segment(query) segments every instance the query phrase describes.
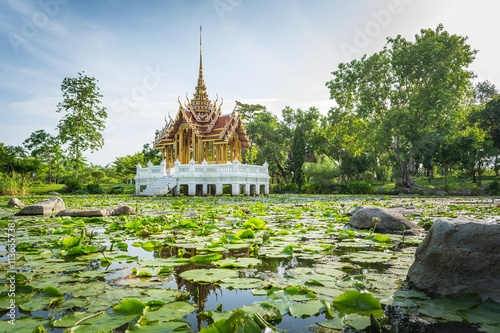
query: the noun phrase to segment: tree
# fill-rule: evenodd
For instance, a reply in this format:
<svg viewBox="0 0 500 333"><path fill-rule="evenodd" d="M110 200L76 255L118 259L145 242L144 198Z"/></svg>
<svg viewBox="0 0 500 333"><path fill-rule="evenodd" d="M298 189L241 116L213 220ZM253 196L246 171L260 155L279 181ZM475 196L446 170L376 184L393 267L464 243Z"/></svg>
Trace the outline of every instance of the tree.
<svg viewBox="0 0 500 333"><path fill-rule="evenodd" d="M106 108L100 105L102 96L99 92L98 82L95 78L86 76L82 71L77 78L66 77L63 81L61 87L64 100L58 104L58 108L57 112L65 111L66 113L60 121L57 127L59 130L59 137L62 143L69 143L68 151L74 156L75 162L75 178L78 178L78 166L82 152L90 149L92 152L101 148L104 144L104 140L101 133L105 127L105 120L107 117Z"/></svg>
<svg viewBox="0 0 500 333"><path fill-rule="evenodd" d="M55 152L59 146L57 138L48 133L44 130L38 130L30 134L29 138L24 141L23 144L28 150L30 150L33 157L45 159L48 164L48 181L50 185L52 183L51 164Z"/></svg>
<svg viewBox="0 0 500 333"><path fill-rule="evenodd" d="M259 104L245 104L238 101L236 101L236 105L237 105L236 109L239 113L241 116L243 121L247 122L251 122L256 114L260 113L258 112L266 111L266 107Z"/></svg>
<svg viewBox="0 0 500 333"><path fill-rule="evenodd" d="M494 84L489 81L484 81L476 84L475 88L474 99L475 104L477 104L484 105L497 95L498 95L498 91L495 86Z"/></svg>
<svg viewBox="0 0 500 333"><path fill-rule="evenodd" d="M143 145L143 149L141 153L145 156L144 157L145 161L150 161L155 165L160 163L162 159L161 150L152 148L152 144L148 143L147 143Z"/></svg>
<svg viewBox="0 0 500 333"><path fill-rule="evenodd" d="M12 179L16 173L21 175L25 178L30 177L33 173L37 172L40 166L38 160L34 158L30 158L26 153L22 146L6 146L2 143L0 143L0 172L5 174Z"/></svg>
<svg viewBox="0 0 500 333"><path fill-rule="evenodd" d="M94 170L96 171L92 171L91 175L94 182L95 183L100 183L100 182L106 175L104 171L100 170Z"/></svg>
<svg viewBox="0 0 500 333"><path fill-rule="evenodd" d="M386 46L381 52L347 63L341 63L336 71L332 72L334 79L326 83L330 90L331 98L335 100L342 111L355 113L359 119L369 122L372 130L368 139L377 150L386 152L389 156L396 180L401 186L411 189L417 187L413 178L417 166L416 159L418 153L432 135L438 131L438 127L463 116L464 106L471 95L473 73L466 68L474 61L476 51L466 44L466 38L448 34L440 24L435 30L421 30L420 35L416 35L413 43L400 36L388 39Z"/></svg>
<svg viewBox="0 0 500 333"><path fill-rule="evenodd" d="M285 107L282 111L283 119L281 123L281 131L287 148L288 157L287 170L292 176L292 181L301 187L303 183L303 166L307 158L314 161L314 152L318 142L318 121L320 118L320 113L314 106L304 111L300 109L293 110L291 107Z"/></svg>
<svg viewBox="0 0 500 333"><path fill-rule="evenodd" d="M137 153L133 155L128 155L121 157L117 157L113 163L115 164L117 173L124 178L126 183L129 179L134 177L137 172L137 168L136 170L138 164L144 165L146 163L143 153Z"/></svg>
<svg viewBox="0 0 500 333"><path fill-rule="evenodd" d="M294 172L292 181L299 186L299 190L302 186L304 181L304 176L302 168L306 158L306 144L304 131L302 126L297 126L294 131L291 150L291 164L293 168Z"/></svg>
<svg viewBox="0 0 500 333"><path fill-rule="evenodd" d="M284 165L286 158L284 140L277 117L268 111L264 109L253 114L251 121L246 124L247 132L252 144L249 152L245 154L245 160L249 163L262 165L266 161L269 165L269 171L273 180L279 182L285 175Z"/></svg>

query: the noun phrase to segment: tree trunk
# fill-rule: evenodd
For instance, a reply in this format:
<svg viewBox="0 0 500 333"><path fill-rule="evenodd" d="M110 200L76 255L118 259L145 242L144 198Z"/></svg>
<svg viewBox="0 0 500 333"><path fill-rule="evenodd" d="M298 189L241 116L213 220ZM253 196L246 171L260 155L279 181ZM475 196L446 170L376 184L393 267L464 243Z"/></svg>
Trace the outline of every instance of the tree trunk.
<svg viewBox="0 0 500 333"><path fill-rule="evenodd" d="M402 157L395 149L391 147L391 149L395 156L397 161L397 165L391 162L392 167L394 172L396 176L396 182L404 188L410 190L419 189L415 182L413 176L411 172L414 166L412 157L408 162L403 161Z"/></svg>
<svg viewBox="0 0 500 333"><path fill-rule="evenodd" d="M49 171L48 174L49 185L51 185L52 178L51 171L51 159L50 155L47 150L46 154L48 162Z"/></svg>
<svg viewBox="0 0 500 333"><path fill-rule="evenodd" d="M75 169L75 179L78 180L78 162L79 156L78 145L76 148L76 152Z"/></svg>
<svg viewBox="0 0 500 333"><path fill-rule="evenodd" d="M56 183L59 184L60 182L60 162L58 159L57 164L57 178Z"/></svg>
<svg viewBox="0 0 500 333"><path fill-rule="evenodd" d="M443 165L444 181L444 190L447 191L448 191L448 167L447 165Z"/></svg>

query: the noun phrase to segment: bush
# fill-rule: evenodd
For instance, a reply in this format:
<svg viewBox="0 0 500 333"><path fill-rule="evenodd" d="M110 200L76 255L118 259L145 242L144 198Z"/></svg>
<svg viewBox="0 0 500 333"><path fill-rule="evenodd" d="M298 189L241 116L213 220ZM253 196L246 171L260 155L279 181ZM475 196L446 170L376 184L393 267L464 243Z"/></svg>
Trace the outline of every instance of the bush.
<svg viewBox="0 0 500 333"><path fill-rule="evenodd" d="M82 184L80 180L73 177L68 177L64 182L65 185L68 192L74 192L84 190L83 184Z"/></svg>
<svg viewBox="0 0 500 333"><path fill-rule="evenodd" d="M87 185L87 192L90 194L104 194L104 191L100 185L96 183L91 183Z"/></svg>
<svg viewBox="0 0 500 333"><path fill-rule="evenodd" d="M302 191L307 194L321 194L322 192L322 186L320 182L311 182L313 183L308 183L303 186Z"/></svg>
<svg viewBox="0 0 500 333"><path fill-rule="evenodd" d="M23 195L27 194L28 189L31 184L29 180L17 174L12 177L8 177L8 176L0 174L0 194L5 195Z"/></svg>
<svg viewBox="0 0 500 333"><path fill-rule="evenodd" d="M496 181L491 182L486 189L486 193L487 193L490 195L500 195L500 184L499 182L495 180Z"/></svg>
<svg viewBox="0 0 500 333"><path fill-rule="evenodd" d="M347 184L347 192L351 194L367 194L371 192L372 188L371 184L368 183L363 181L352 181Z"/></svg>
<svg viewBox="0 0 500 333"><path fill-rule="evenodd" d="M281 187L281 191L288 192L295 192L299 190L299 188L298 184L294 183L290 183Z"/></svg>
<svg viewBox="0 0 500 333"><path fill-rule="evenodd" d="M372 183L373 182L375 178L375 174L374 173L370 171L366 171L363 176L363 181L368 183Z"/></svg>
<svg viewBox="0 0 500 333"><path fill-rule="evenodd" d="M111 194L123 194L125 189L123 188L125 187L114 187L108 192Z"/></svg>

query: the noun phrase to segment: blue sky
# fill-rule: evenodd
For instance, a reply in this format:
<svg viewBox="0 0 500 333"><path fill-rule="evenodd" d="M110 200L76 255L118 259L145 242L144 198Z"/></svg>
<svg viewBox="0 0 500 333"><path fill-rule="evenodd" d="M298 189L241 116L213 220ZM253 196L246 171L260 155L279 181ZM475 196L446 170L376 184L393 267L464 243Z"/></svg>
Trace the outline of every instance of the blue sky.
<svg viewBox="0 0 500 333"><path fill-rule="evenodd" d="M500 7L500 2L493 0L466 1L462 0L266 0L160 0L138 1L98 0L5 0L0 2L0 141L8 145L19 145L34 131L43 129L53 134L61 115L54 110L62 98L60 87L64 77L74 77L81 71L98 79L108 115L104 149L94 153L84 153L89 161L96 164L110 164L115 158L142 150L142 145L153 140L154 131L164 126L164 115L177 113L179 95L183 101L187 93L191 99L198 73L199 55L199 26L203 25L203 54L204 76L210 98L215 99L217 94L224 99L224 112L232 112L236 100L246 103L260 103L278 115L285 106L304 108L315 106L324 114L333 105L325 84L339 64L378 51L384 46L386 37L400 34L410 39L423 28L435 28L440 22L451 33L469 37L468 43L479 52L471 68L481 80L489 80L500 87L499 45L496 41L500 23L496 16Z"/></svg>

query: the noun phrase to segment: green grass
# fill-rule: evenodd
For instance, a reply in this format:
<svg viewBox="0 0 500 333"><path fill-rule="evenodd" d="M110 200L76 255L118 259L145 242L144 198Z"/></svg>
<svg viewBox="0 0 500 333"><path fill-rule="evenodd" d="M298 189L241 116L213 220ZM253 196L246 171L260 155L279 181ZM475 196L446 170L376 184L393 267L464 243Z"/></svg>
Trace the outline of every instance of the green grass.
<svg viewBox="0 0 500 333"><path fill-rule="evenodd" d="M50 184L52 185L46 184L36 184L32 186L31 186L28 191L29 194L47 194L52 191L54 191L60 193L66 193L64 184Z"/></svg>
<svg viewBox="0 0 500 333"><path fill-rule="evenodd" d="M443 176L438 176L430 180L426 177L415 177L415 183L419 186L426 190L439 189L444 190L445 185ZM448 182L449 190L472 190L477 189L478 183L473 183L472 179L449 177ZM396 182L384 182L376 181L371 184L375 190L381 187L387 190L392 190L396 188ZM500 176L483 176L481 185L487 185L495 180L500 182Z"/></svg>
<svg viewBox="0 0 500 333"><path fill-rule="evenodd" d="M29 188L28 194L38 194L36 195L48 194L49 192L54 191L63 194L69 194L66 189L64 184L35 184ZM101 184L101 186L107 194L110 192L112 188L119 186L120 187L124 187L124 194L135 194L135 185L125 184L113 184Z"/></svg>

